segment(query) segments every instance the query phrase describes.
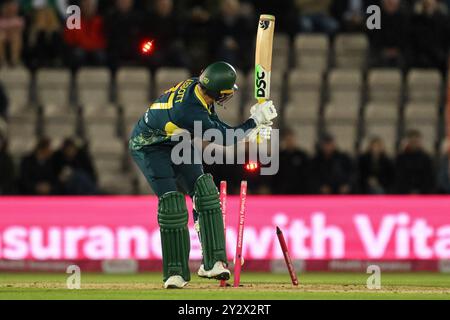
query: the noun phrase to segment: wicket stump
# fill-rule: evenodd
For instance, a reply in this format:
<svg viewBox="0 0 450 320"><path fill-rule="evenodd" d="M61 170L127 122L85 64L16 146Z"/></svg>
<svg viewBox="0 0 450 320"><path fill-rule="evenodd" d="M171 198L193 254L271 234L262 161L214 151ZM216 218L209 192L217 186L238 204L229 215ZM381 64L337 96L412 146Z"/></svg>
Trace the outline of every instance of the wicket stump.
<svg viewBox="0 0 450 320"><path fill-rule="evenodd" d="M282 250L287 267L291 278L292 284L296 286L298 285L298 281L296 273L289 254L287 245L284 238L283 234L280 228L277 225L276 230L277 236Z"/></svg>
<svg viewBox="0 0 450 320"><path fill-rule="evenodd" d="M222 213L224 227L225 241L226 239L226 218L227 190L227 182L225 181L221 181L220 186L220 201L221 205ZM226 287L227 283L226 284L226 280L221 280L220 283L220 287ZM225 242L225 252L226 250L226 240Z"/></svg>
<svg viewBox="0 0 450 320"><path fill-rule="evenodd" d="M240 276L242 263L243 259L242 254L243 242L244 228L246 204L247 186L247 181L241 181L240 196L239 218L238 227L238 233L237 240L235 257L234 264L234 287L239 287L240 281Z"/></svg>

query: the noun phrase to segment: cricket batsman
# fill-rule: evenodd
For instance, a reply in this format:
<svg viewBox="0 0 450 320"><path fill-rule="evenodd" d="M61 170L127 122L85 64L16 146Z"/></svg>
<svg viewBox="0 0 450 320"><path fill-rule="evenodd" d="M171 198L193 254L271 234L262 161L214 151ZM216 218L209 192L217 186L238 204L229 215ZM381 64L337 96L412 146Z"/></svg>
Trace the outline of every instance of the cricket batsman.
<svg viewBox="0 0 450 320"><path fill-rule="evenodd" d="M190 238L188 230L188 212L185 200L186 194L192 197L195 208L193 213L202 246L203 260L198 272L200 277L222 280L229 280L230 272L227 268L227 260L225 248L225 237L218 190L210 174L204 174L202 164L187 163L174 164L171 158L171 150L178 143L170 138L179 130L187 130L192 136L194 132L194 123L199 121L203 132L209 129L217 129L226 137L226 130L242 130L254 137L258 131L261 138L268 140L273 119L277 117L277 112L271 101L266 101L252 107L250 118L237 127L232 127L221 121L215 111L215 106L221 106L232 97L236 89L236 70L227 62L216 62L206 67L199 77L190 78L177 84L160 95L138 121L134 128L129 141L130 153L158 198L158 222L160 227L163 263L163 279L165 288L183 288L190 280L190 273L188 265L190 249Z"/></svg>

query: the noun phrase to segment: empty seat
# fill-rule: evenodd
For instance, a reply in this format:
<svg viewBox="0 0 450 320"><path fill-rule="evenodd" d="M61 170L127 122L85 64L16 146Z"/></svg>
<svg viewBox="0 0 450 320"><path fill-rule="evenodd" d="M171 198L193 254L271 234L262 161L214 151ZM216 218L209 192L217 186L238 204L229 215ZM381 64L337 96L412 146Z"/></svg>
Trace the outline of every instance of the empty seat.
<svg viewBox="0 0 450 320"><path fill-rule="evenodd" d="M188 79L190 75L187 69L181 68L161 68L157 70L155 77L155 97L157 97L164 93L164 91L169 89L177 84L182 81Z"/></svg>
<svg viewBox="0 0 450 320"><path fill-rule="evenodd" d="M328 39L325 35L319 34L299 34L295 39L294 47L295 46L296 67L302 69L310 69L315 70L322 71L326 69L328 64L328 58L329 44Z"/></svg>
<svg viewBox="0 0 450 320"><path fill-rule="evenodd" d="M356 126L359 116L359 105L356 103L350 101L347 105L337 104L332 103L325 106L325 120L329 123L343 122L350 123L354 123Z"/></svg>
<svg viewBox="0 0 450 320"><path fill-rule="evenodd" d="M149 105L136 104L132 103L127 103L122 106L122 110L124 118L128 119L129 118L133 119L137 121L139 117L143 115L146 111L148 109Z"/></svg>
<svg viewBox="0 0 450 320"><path fill-rule="evenodd" d="M289 100L299 102L303 104L311 104L318 105L320 102L322 83L322 76L321 72L315 71L295 70L289 74L288 83L288 92ZM307 99L307 103L303 101Z"/></svg>
<svg viewBox="0 0 450 320"><path fill-rule="evenodd" d="M29 139L35 136L37 132L37 114L35 108L28 108L22 109L24 114L20 114L13 116L11 116L8 121L7 131L10 138L14 138Z"/></svg>
<svg viewBox="0 0 450 320"><path fill-rule="evenodd" d="M391 102L398 103L400 98L402 83L401 75L401 71L397 69L374 69L369 72L368 79L368 90L369 100L373 102Z"/></svg>
<svg viewBox="0 0 450 320"><path fill-rule="evenodd" d="M289 101L286 105L284 109L284 118L287 125L295 124L295 123L307 121L312 123L316 123L319 118L319 105L315 100L309 101L305 99L294 101Z"/></svg>
<svg viewBox="0 0 450 320"><path fill-rule="evenodd" d="M21 158L27 154L33 151L34 146L35 148L36 142L37 140L35 136L30 136L27 138L12 135L8 139L8 149L12 156L16 160L20 161Z"/></svg>
<svg viewBox="0 0 450 320"><path fill-rule="evenodd" d="M123 120L121 124L121 129L123 133L123 137L127 139L130 135L132 130L139 119L143 116L147 109L147 107L143 106L139 104L140 105L129 104L131 105L124 105L122 111L123 109Z"/></svg>
<svg viewBox="0 0 450 320"><path fill-rule="evenodd" d="M93 159L99 178L98 184L101 190L108 193L118 194L125 193L132 193L131 177L124 171L125 145L120 139L115 138L111 138L106 141L99 139L92 139L89 143L89 149Z"/></svg>
<svg viewBox="0 0 450 320"><path fill-rule="evenodd" d="M438 115L437 109L435 104L431 103L408 103L405 107L405 115L404 117L406 122L412 122L410 121L418 122L422 122L432 123L437 125Z"/></svg>
<svg viewBox="0 0 450 320"><path fill-rule="evenodd" d="M31 77L30 73L26 68L22 67L16 67L14 68L2 68L0 71L0 82L3 86L6 94L8 98L10 106L15 105L19 106L21 108L25 106L29 103L29 97L30 83Z"/></svg>
<svg viewBox="0 0 450 320"><path fill-rule="evenodd" d="M367 53L368 43L367 37L363 34L341 34L336 37L334 46L335 54L335 61L336 67L341 68L349 68L360 69L364 67L366 63L366 57Z"/></svg>
<svg viewBox="0 0 450 320"><path fill-rule="evenodd" d="M118 120L117 109L112 106L107 107L97 107L99 108L92 107L83 109L83 124L85 136L94 139L104 139L117 137L118 131Z"/></svg>
<svg viewBox="0 0 450 320"><path fill-rule="evenodd" d="M74 109L67 107L63 107L60 105L47 104L49 105L44 105L43 112L43 134L49 137L62 139L68 137L77 136L77 115Z"/></svg>
<svg viewBox="0 0 450 320"><path fill-rule="evenodd" d="M276 69L280 71L284 71L288 69L289 65L289 51L283 51L285 52L274 53L273 57L272 58L272 70Z"/></svg>
<svg viewBox="0 0 450 320"><path fill-rule="evenodd" d="M143 116L146 111L148 107L148 106L140 104L126 104L122 106L123 116L123 120L121 124L120 123L122 131L123 129L124 137L128 138L131 132L132 127L134 127L135 123Z"/></svg>
<svg viewBox="0 0 450 320"><path fill-rule="evenodd" d="M88 68L86 67L79 70L76 76L77 95L78 103L84 106L104 106L110 104L110 73L108 69L104 68Z"/></svg>
<svg viewBox="0 0 450 320"><path fill-rule="evenodd" d="M362 75L360 71L356 70L349 70L335 69L330 72L328 81L331 89L338 88L349 89L353 90L356 89L360 89L362 85Z"/></svg>
<svg viewBox="0 0 450 320"><path fill-rule="evenodd" d="M366 122L382 122L397 123L398 117L398 106L394 103L380 103L370 102L365 109L364 117Z"/></svg>
<svg viewBox="0 0 450 320"><path fill-rule="evenodd" d="M279 33L275 33L274 38L273 44L272 65L272 69L286 70L289 65L289 60L290 42L288 34Z"/></svg>
<svg viewBox="0 0 450 320"><path fill-rule="evenodd" d="M100 139L95 139L89 140L89 147L90 153L98 159L103 160L107 159L112 156L117 156L122 157L124 156L125 148L124 143L120 139L116 138L112 138L106 142Z"/></svg>
<svg viewBox="0 0 450 320"><path fill-rule="evenodd" d="M356 104L360 103L361 97L362 79L362 75L360 71L356 70L338 70L340 69L331 71L328 79L329 93L329 99L331 103L338 105Z"/></svg>
<svg viewBox="0 0 450 320"><path fill-rule="evenodd" d="M108 154L101 153L97 154L97 151L93 145L90 148L93 158L95 166L99 176L102 176L103 174L118 173L123 172L123 153L106 153Z"/></svg>
<svg viewBox="0 0 450 320"><path fill-rule="evenodd" d="M132 192L132 188L131 177L127 173L122 170L122 163L121 159L117 157L113 157L108 159L99 159L94 157L94 164L96 168L98 175L98 186L101 191L105 193L114 194L129 194Z"/></svg>
<svg viewBox="0 0 450 320"><path fill-rule="evenodd" d="M289 51L290 45L289 35L288 35L284 33L275 33L274 35L273 48L273 52L275 53L285 51Z"/></svg>
<svg viewBox="0 0 450 320"><path fill-rule="evenodd" d="M322 83L322 74L320 71L308 70L300 70L296 69L289 73L288 80L289 90L294 90L301 89L312 90L316 91L321 89Z"/></svg>
<svg viewBox="0 0 450 320"><path fill-rule="evenodd" d="M23 106L15 105L17 112L15 112L9 117L6 128L6 134L8 138L9 150L14 158L18 159L27 153L32 151L32 149L35 145L36 141L37 125L37 113L35 108L32 108Z"/></svg>
<svg viewBox="0 0 450 320"><path fill-rule="evenodd" d="M36 82L37 96L38 100L41 105L46 105L50 104L55 105L66 107L70 104L71 74L69 69L49 69L45 68L43 69L39 69L36 74Z"/></svg>
<svg viewBox="0 0 450 320"><path fill-rule="evenodd" d="M407 88L408 100L412 102L427 102L438 103L440 97L442 84L442 78L440 74L437 70L417 69L413 69L408 73L407 78Z"/></svg>
<svg viewBox="0 0 450 320"><path fill-rule="evenodd" d="M146 68L138 67L125 67L118 70L116 79L117 85L117 102L122 105L129 104L140 104L145 105L149 103L150 99L150 76L149 72Z"/></svg>

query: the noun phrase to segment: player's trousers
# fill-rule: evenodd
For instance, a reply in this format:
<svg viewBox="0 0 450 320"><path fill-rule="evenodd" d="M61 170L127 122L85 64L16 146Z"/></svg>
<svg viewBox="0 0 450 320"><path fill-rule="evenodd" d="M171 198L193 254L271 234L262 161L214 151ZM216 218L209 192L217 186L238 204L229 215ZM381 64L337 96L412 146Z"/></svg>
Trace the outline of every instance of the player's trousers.
<svg viewBox="0 0 450 320"><path fill-rule="evenodd" d="M196 181L203 173L203 168L201 164L174 164L171 159L172 146L168 145L152 145L145 146L138 150L131 150L131 154L135 162L143 173L155 194L159 197L170 191L180 191L192 197L194 194L194 186ZM192 146L191 155L195 152Z"/></svg>
<svg viewBox="0 0 450 320"><path fill-rule="evenodd" d="M181 206L179 201L185 202L183 198L176 203L169 199L172 195L168 192L178 191L193 197L195 192L195 204L200 213L193 209L194 223L202 245L203 261L206 270L211 270L217 261L226 261L224 228L217 189L214 185L211 176L204 175L202 165L190 161L190 163L174 164L171 157L173 147L169 145L150 145L136 149L130 148L131 155L138 166L145 176L150 185L159 198L158 213L158 221L160 226L163 252L163 258L164 282L173 274L180 275L186 280L190 279L188 264L189 250L189 232L187 228L187 219L183 222L177 222L181 219L179 210ZM196 150L191 146L192 161L195 156ZM211 195L216 197L218 199L211 199Z"/></svg>

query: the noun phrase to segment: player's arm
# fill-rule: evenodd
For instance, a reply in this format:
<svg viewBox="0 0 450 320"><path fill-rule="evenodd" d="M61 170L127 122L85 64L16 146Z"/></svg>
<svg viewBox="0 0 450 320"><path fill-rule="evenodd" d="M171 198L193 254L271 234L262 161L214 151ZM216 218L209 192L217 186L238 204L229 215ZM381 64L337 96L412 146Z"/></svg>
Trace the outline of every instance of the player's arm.
<svg viewBox="0 0 450 320"><path fill-rule="evenodd" d="M255 121L250 118L246 121L240 125L234 127L227 124L221 121L215 117L211 117L209 113L205 110L194 114L188 114L183 120L184 124L186 124L182 127L186 129L190 132L195 135L202 134L201 138L204 139L204 134L208 129L217 130L222 137L221 142L222 145L229 145L236 144L238 141L237 137L242 137L242 140L253 129L257 126ZM235 138L230 141L230 139L225 139L232 134ZM201 132L195 132L196 125L198 129L201 125ZM210 141L212 142L219 143L219 141ZM217 136L217 134L213 134L213 136Z"/></svg>
<svg viewBox="0 0 450 320"><path fill-rule="evenodd" d="M188 129L191 133L196 134L195 129L195 123L201 124L202 133L202 139L206 130L213 129L218 130L222 136L222 145L231 145L237 143L239 136L243 139L250 134L250 132L261 124L268 123L277 116L275 109L271 102L264 102L264 107L260 107L252 116L243 123L241 125L233 127L221 121L217 116L209 114L206 109L202 109L198 112L188 112L183 118L184 123L183 128ZM226 138L231 135L235 138L230 141Z"/></svg>

